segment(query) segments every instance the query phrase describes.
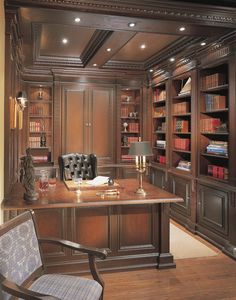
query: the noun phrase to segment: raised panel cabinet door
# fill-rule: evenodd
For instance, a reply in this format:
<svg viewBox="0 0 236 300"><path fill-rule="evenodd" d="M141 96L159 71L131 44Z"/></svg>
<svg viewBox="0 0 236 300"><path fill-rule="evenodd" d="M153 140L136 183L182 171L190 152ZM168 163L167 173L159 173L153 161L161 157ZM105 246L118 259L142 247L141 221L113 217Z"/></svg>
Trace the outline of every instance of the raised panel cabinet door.
<svg viewBox="0 0 236 300"><path fill-rule="evenodd" d="M187 180L178 176L171 176L170 179L171 188L171 192L183 198L184 200L184 202L176 203L172 203L171 205L171 209L173 209L185 216L190 216L191 214L191 181L189 180Z"/></svg>
<svg viewBox="0 0 236 300"><path fill-rule="evenodd" d="M62 127L63 135L62 139L63 153L77 152L84 153L89 152L87 140L88 132L89 129L88 124L87 102L86 100L87 96L87 92L85 88L80 88L76 90L65 89L64 94L64 100L62 112L62 121L64 125Z"/></svg>
<svg viewBox="0 0 236 300"><path fill-rule="evenodd" d="M101 87L92 87L90 94L90 104L91 106L89 110L90 115L89 122L90 128L89 132L90 136L90 148L93 153L97 155L98 159L106 162L112 162L113 160L114 135L113 114L113 105L114 93L113 88Z"/></svg>
<svg viewBox="0 0 236 300"><path fill-rule="evenodd" d="M213 188L202 185L199 185L198 190L198 222L199 224L216 232L216 233L220 233L224 235L228 235L228 216L229 196L227 192Z"/></svg>

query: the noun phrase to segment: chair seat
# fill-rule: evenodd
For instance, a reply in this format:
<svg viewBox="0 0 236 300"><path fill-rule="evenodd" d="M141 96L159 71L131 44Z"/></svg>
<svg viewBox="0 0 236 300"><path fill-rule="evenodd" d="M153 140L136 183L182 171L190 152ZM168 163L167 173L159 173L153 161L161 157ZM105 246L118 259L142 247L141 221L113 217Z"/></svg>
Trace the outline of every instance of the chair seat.
<svg viewBox="0 0 236 300"><path fill-rule="evenodd" d="M32 282L34 283L29 287L30 290L44 294L57 297L63 300L94 300L99 299L102 293L102 287L99 283L95 281L90 279L67 275L48 274L40 276L36 281Z"/></svg>

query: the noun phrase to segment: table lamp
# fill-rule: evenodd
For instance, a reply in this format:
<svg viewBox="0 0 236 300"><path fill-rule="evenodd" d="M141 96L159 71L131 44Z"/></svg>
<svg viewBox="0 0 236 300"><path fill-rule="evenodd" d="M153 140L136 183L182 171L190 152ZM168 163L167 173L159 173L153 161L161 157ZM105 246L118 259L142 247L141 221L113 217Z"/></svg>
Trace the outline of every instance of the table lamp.
<svg viewBox="0 0 236 300"><path fill-rule="evenodd" d="M142 195L146 195L146 192L144 191L142 182L143 182L142 176L143 174L146 170L146 156L151 156L153 155L150 144L148 141L143 141L139 140L141 141L131 143L131 145L129 151L129 155L134 156L135 156L135 161L136 169L138 173L139 181L139 187L136 192L138 194Z"/></svg>

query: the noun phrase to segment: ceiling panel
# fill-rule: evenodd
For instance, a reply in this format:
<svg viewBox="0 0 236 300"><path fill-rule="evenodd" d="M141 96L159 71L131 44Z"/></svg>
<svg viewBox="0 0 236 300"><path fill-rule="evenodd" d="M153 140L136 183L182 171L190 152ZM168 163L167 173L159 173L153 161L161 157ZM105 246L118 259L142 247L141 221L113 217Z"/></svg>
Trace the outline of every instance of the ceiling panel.
<svg viewBox="0 0 236 300"><path fill-rule="evenodd" d="M81 54L91 38L95 31L94 29L90 29L82 27L54 24L43 24L42 27L40 41L40 55L49 56L75 57L80 58ZM62 41L63 38L69 39L67 44L63 44Z"/></svg>
<svg viewBox="0 0 236 300"><path fill-rule="evenodd" d="M137 33L123 48L112 57L113 60L130 61L135 61L139 62L147 60L149 58L155 54L159 51L163 49L179 38L179 36L146 33ZM147 48L141 49L140 45L145 44Z"/></svg>

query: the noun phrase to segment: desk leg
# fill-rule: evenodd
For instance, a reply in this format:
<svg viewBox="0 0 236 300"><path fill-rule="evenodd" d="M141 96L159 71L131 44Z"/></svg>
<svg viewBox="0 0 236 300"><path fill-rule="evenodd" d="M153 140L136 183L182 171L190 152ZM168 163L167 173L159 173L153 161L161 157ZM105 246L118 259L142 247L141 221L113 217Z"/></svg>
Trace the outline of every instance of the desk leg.
<svg viewBox="0 0 236 300"><path fill-rule="evenodd" d="M170 235L169 233L170 227L169 212L170 204L164 203L166 204L160 203L158 208L159 218L159 255L157 259L157 268L161 269L168 268L174 268L177 266L174 262L173 256L170 252Z"/></svg>

